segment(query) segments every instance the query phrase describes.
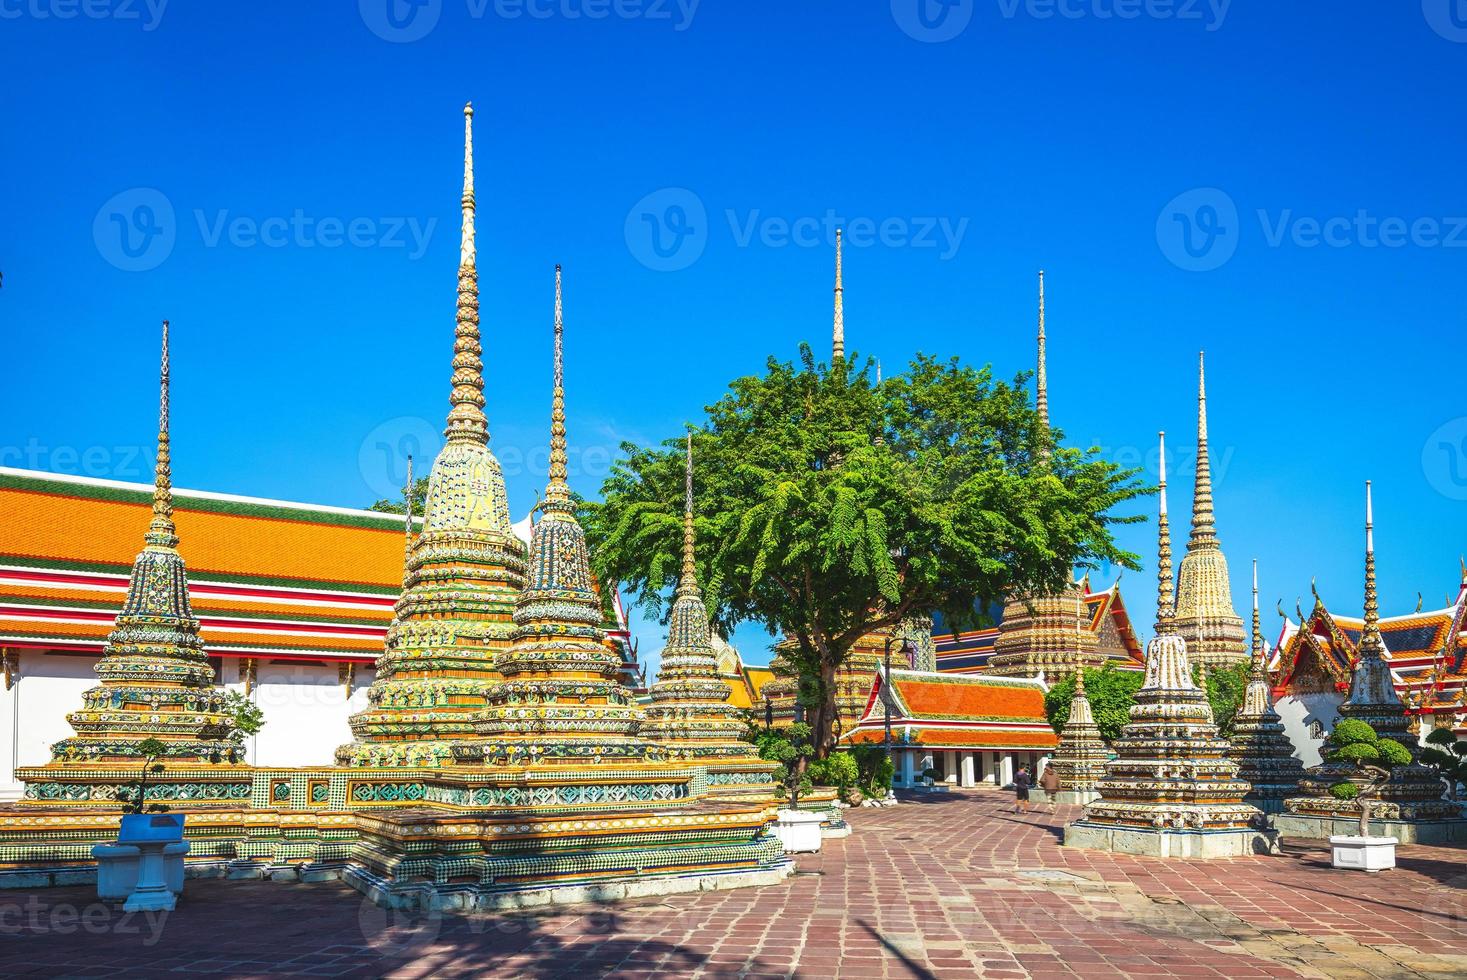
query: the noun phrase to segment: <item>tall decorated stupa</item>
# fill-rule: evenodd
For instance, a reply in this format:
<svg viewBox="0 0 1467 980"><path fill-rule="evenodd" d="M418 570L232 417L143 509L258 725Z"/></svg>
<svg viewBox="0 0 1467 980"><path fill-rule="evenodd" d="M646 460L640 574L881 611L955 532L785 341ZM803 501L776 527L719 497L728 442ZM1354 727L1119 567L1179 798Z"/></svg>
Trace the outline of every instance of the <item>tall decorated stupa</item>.
<svg viewBox="0 0 1467 980"><path fill-rule="evenodd" d="M1066 828L1065 845L1164 857L1206 858L1248 855L1269 848L1268 838L1249 826L1261 813L1242 801L1250 786L1237 777L1238 766L1226 758L1230 743L1218 734L1207 695L1194 680L1185 639L1177 631L1174 613L1170 532L1167 516L1164 441L1163 435L1158 526L1158 593L1156 634L1146 648L1146 678L1135 699L1128 723L1112 746L1119 756L1108 764L1105 777L1095 784L1101 798L1087 805L1084 818Z"/></svg>
<svg viewBox="0 0 1467 980"><path fill-rule="evenodd" d="M997 675L1031 677L1041 673L1050 683L1085 667L1100 667L1107 659L1100 651L1098 634L1087 628L1089 618L1084 600L1088 590L1086 582L1072 577L1057 593L1046 595L1018 593L1010 595L1005 603L988 670ZM1041 430L1040 462L1048 461L1051 436L1047 381L1047 345L1045 315L1044 273L1038 272L1038 312L1035 404Z"/></svg>
<svg viewBox="0 0 1467 980"><path fill-rule="evenodd" d="M1218 538L1215 518L1208 436L1204 355L1199 352L1198 383L1197 445L1191 531L1178 574L1176 610L1176 633L1185 640L1192 660L1207 668L1248 662L1249 655L1242 622L1232 604L1228 564Z"/></svg>
<svg viewBox="0 0 1467 980"><path fill-rule="evenodd" d="M54 744L51 764L17 772L26 783L26 802L116 805L118 785L135 777L146 756L141 743L154 738L165 747L160 759L167 771L155 777L150 797L161 801L190 796L203 805L226 803L242 794L209 778L191 774L183 785L176 782L182 769L206 770L216 778L234 771L242 753L238 742L230 737L235 726L206 655L190 602L188 577L174 521L171 467L169 322L163 321L159 413L154 492L144 546L134 561L124 602L95 669L101 683L82 694L83 708L66 716L76 734Z"/></svg>
<svg viewBox="0 0 1467 980"><path fill-rule="evenodd" d="M1257 560L1253 561L1252 592L1252 664L1243 702L1234 719L1230 756L1239 766L1239 776L1252 786L1244 800L1267 813L1281 812L1285 799L1297 795L1300 780L1304 774L1303 764L1294 754L1293 744L1286 734L1280 717L1274 709L1266 661L1266 647L1262 633L1258 600Z"/></svg>
<svg viewBox="0 0 1467 980"><path fill-rule="evenodd" d="M1421 749L1416 736L1410 732L1406 709L1394 685L1380 628L1376 581L1371 484L1366 482L1366 533L1364 619L1348 697L1339 709L1340 718L1366 721L1380 739L1392 739L1406 748L1414 758L1410 765L1389 766L1390 778L1379 790L1371 807L1374 832L1382 831L1404 843L1432 843L1467 840L1467 823L1458 804L1442 799L1445 784L1431 770L1415 761ZM1309 837L1358 833L1359 802L1338 799L1329 794L1330 787L1357 774L1352 764L1327 762L1306 771L1300 785L1301 795L1288 799L1277 824L1286 833Z"/></svg>
<svg viewBox="0 0 1467 980"><path fill-rule="evenodd" d="M1069 716L1059 734L1059 746L1049 764L1061 780L1056 802L1071 804L1089 803L1099 796L1096 785L1105 776L1107 763L1110 756L1094 718L1085 687L1085 670L1077 670L1074 675L1076 684Z"/></svg>
<svg viewBox="0 0 1467 980"><path fill-rule="evenodd" d="M547 761L598 763L613 759L641 760L660 754L656 747L636 735L642 716L630 689L621 682L622 656L604 632L602 604L593 583L584 531L575 517L575 504L569 488L563 365L563 307L560 269L557 265L555 281L552 412L548 481L532 533L527 577L514 609L511 642L497 660L503 680L495 685L473 727L481 740L460 745L455 751L460 761L510 765Z"/></svg>
<svg viewBox="0 0 1467 980"><path fill-rule="evenodd" d="M694 762L708 767L709 786L746 788L767 791L771 787L773 766L758 757L751 743L741 738L746 728L741 709L728 702L729 689L720 677L718 657L714 649L708 613L697 578L695 542L693 479L693 441L689 434L686 453L681 570L669 619L668 640L662 654L658 678L652 686L641 735L660 743L671 760Z"/></svg>
<svg viewBox="0 0 1467 980"><path fill-rule="evenodd" d="M476 263L472 107L466 105L460 261L458 271L456 324L446 442L431 468L421 531L408 553L405 582L368 697L369 707L351 718L354 741L336 750L341 765L372 767L433 767L452 764L452 743L474 735L474 718L486 707L489 688L499 677L495 658L509 643L516 598L525 581L525 548L512 530L502 470L490 448L485 406Z"/></svg>

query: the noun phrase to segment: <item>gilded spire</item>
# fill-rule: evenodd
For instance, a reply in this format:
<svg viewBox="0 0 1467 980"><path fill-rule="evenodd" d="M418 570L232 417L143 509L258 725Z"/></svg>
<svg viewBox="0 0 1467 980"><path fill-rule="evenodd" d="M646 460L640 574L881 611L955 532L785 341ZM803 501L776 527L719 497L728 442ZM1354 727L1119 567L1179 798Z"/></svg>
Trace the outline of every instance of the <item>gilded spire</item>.
<svg viewBox="0 0 1467 980"><path fill-rule="evenodd" d="M1044 285L1044 270L1039 270L1038 275L1038 315L1037 338L1036 399L1036 409L1046 437L1050 427L1047 387L1045 304Z"/></svg>
<svg viewBox="0 0 1467 980"><path fill-rule="evenodd" d="M413 457L409 454L407 458L406 477L404 493L405 504L404 549L404 571L403 575L404 589L407 587L413 539L412 533L413 525L413 491L414 487L413 474Z"/></svg>
<svg viewBox="0 0 1467 980"><path fill-rule="evenodd" d="M835 270L832 359L844 359L843 284L842 265L842 229L836 229Z"/></svg>
<svg viewBox="0 0 1467 980"><path fill-rule="evenodd" d="M1264 642L1261 627L1258 584L1258 564L1257 559L1253 559L1252 566L1252 636L1254 667L1255 672L1264 669L1265 665Z"/></svg>
<svg viewBox="0 0 1467 980"><path fill-rule="evenodd" d="M544 500L541 505L542 510L557 510L569 513L572 509L568 478L566 433L564 403L563 350L563 313L561 267L557 264L555 272L554 329L554 355L551 438L548 482Z"/></svg>
<svg viewBox="0 0 1467 980"><path fill-rule="evenodd" d="M1362 659L1367 653L1367 646L1372 654L1379 655L1383 647L1379 629L1379 618L1373 538L1373 511L1371 481L1366 481L1366 541L1364 619L1360 648Z"/></svg>
<svg viewBox="0 0 1467 980"><path fill-rule="evenodd" d="M1167 488L1164 431L1159 433L1160 454L1159 473L1158 548L1158 595L1156 631L1161 633L1170 630L1174 617L1174 590L1170 532L1167 505Z"/></svg>
<svg viewBox="0 0 1467 980"><path fill-rule="evenodd" d="M693 499L692 440L690 432L687 437L685 472L685 493L683 527L683 542L681 575L677 591L677 596L695 596L700 594L696 577Z"/></svg>
<svg viewBox="0 0 1467 980"><path fill-rule="evenodd" d="M484 411L482 348L480 339L475 237L475 203L473 174L472 107L470 103L464 107L465 125L464 175L462 202L461 245L450 413L445 434L450 443L466 442L487 445L488 429Z"/></svg>
<svg viewBox="0 0 1467 980"><path fill-rule="evenodd" d="M1208 442L1204 352L1199 352L1197 438L1197 451L1191 533L1188 547L1207 546L1216 547L1216 533Z"/></svg>
<svg viewBox="0 0 1467 980"><path fill-rule="evenodd" d="M174 549L178 542L173 516L173 503L171 478L170 425L170 364L169 321L164 320L162 326L159 416L155 470L155 484L152 507L152 519L145 537L148 545Z"/></svg>

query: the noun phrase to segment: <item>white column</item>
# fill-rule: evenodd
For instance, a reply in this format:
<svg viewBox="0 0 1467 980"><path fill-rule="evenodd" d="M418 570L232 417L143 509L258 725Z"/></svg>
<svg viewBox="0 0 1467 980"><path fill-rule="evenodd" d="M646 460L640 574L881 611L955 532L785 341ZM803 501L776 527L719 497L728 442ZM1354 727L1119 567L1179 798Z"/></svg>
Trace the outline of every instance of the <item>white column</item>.
<svg viewBox="0 0 1467 980"><path fill-rule="evenodd" d="M909 788L915 785L915 751L907 750L900 753L901 759L898 783L904 787Z"/></svg>
<svg viewBox="0 0 1467 980"><path fill-rule="evenodd" d="M1014 764L1014 759L1011 754L1005 753L1000 757L998 779L998 786L1004 786L1013 783L1015 769Z"/></svg>
<svg viewBox="0 0 1467 980"><path fill-rule="evenodd" d="M987 785L996 785L997 757L997 753L990 751L984 751L984 770L983 783Z"/></svg>
<svg viewBox="0 0 1467 980"><path fill-rule="evenodd" d="M961 759L961 776L960 783L962 787L972 787L976 784L975 777L974 753L963 753Z"/></svg>

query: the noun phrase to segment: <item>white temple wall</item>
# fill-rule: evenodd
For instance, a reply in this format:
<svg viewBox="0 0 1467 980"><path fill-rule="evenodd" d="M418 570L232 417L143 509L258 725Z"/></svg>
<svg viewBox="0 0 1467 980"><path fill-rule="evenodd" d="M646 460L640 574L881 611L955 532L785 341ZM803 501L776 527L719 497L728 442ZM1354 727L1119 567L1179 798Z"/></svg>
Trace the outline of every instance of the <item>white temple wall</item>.
<svg viewBox="0 0 1467 980"><path fill-rule="evenodd" d="M297 663L260 661L252 698L265 712L265 724L259 735L246 741L246 760L254 765L287 767L333 765L335 748L352 740L348 716L367 707L367 689L375 676L370 666L357 664L351 697L347 697L335 663ZM0 686L0 801L20 798L24 787L15 777L15 768L43 765L51 760L50 745L74 733L65 717L82 706L82 693L97 684L93 656L21 650L18 677L10 691ZM243 692L244 684L238 680L238 660L223 660L225 688Z"/></svg>
<svg viewBox="0 0 1467 980"><path fill-rule="evenodd" d="M1275 708L1284 726L1285 733L1294 746L1294 755L1307 767L1317 766L1322 762L1321 749L1325 736L1332 730L1339 717L1339 708L1345 697L1335 691L1305 694L1289 694L1276 699Z"/></svg>

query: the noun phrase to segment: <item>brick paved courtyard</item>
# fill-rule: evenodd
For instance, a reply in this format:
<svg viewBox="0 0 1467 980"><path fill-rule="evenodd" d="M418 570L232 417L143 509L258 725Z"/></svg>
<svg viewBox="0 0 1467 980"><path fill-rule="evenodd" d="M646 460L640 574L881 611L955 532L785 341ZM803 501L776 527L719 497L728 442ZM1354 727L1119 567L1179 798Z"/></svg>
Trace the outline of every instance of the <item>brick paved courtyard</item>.
<svg viewBox="0 0 1467 980"><path fill-rule="evenodd" d="M1397 870L1376 875L1331 870L1324 848L1291 846L1286 856L1197 863L1109 856L1060 848L1059 830L1079 809L1017 815L1007 812L1011 798L993 791L942 794L895 808L850 811L855 834L799 861L799 873L781 885L522 916L456 916L395 921L341 884L191 881L178 910L160 921L99 906L90 887L0 893L0 976L303 976L706 977L1070 977L1467 976L1467 849L1402 847Z"/></svg>

